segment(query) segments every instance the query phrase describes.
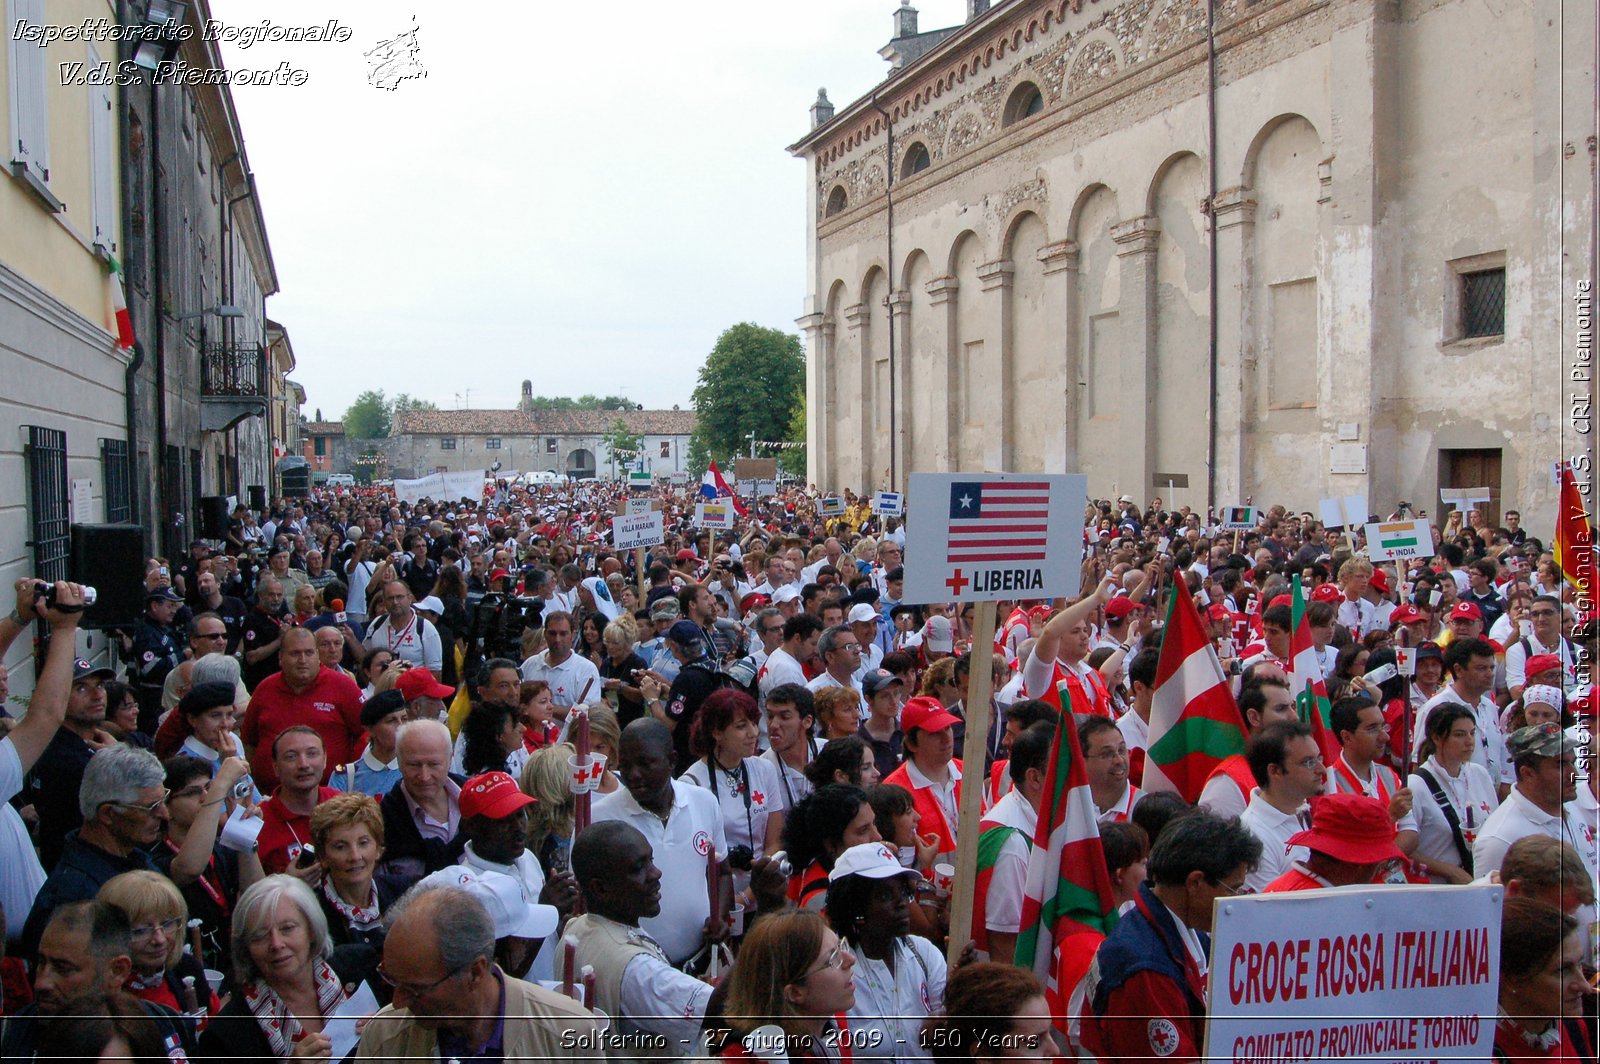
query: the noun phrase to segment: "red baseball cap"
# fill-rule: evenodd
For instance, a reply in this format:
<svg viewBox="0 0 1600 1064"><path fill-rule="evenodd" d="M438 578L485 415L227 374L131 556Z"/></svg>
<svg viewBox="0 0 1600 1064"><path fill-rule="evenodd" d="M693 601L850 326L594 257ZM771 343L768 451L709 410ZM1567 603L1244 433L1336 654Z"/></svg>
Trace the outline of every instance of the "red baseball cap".
<svg viewBox="0 0 1600 1064"><path fill-rule="evenodd" d="M1331 583L1324 583L1317 586L1311 593L1311 601L1320 602L1343 602L1343 594L1338 585Z"/></svg>
<svg viewBox="0 0 1600 1064"><path fill-rule="evenodd" d="M1375 568L1370 579L1370 585L1381 593L1387 593L1390 589L1387 571L1380 568Z"/></svg>
<svg viewBox="0 0 1600 1064"><path fill-rule="evenodd" d="M695 561L697 557L692 550L685 548L679 550L675 556L675 560L680 561Z"/></svg>
<svg viewBox="0 0 1600 1064"><path fill-rule="evenodd" d="M1208 615L1211 620L1220 621L1227 621L1231 622L1234 618L1233 614L1226 606L1219 604L1215 604L1208 608Z"/></svg>
<svg viewBox="0 0 1600 1064"><path fill-rule="evenodd" d="M1562 663L1559 657L1553 654L1537 654L1527 658L1525 665L1525 676L1529 678L1549 670L1562 669Z"/></svg>
<svg viewBox="0 0 1600 1064"><path fill-rule="evenodd" d="M1125 618L1139 608L1139 604L1127 596L1117 596L1108 601L1104 608L1106 618Z"/></svg>
<svg viewBox="0 0 1600 1064"><path fill-rule="evenodd" d="M756 592L751 592L743 597L740 601L739 607L741 614L746 614L759 607L765 607L771 602L767 595Z"/></svg>
<svg viewBox="0 0 1600 1064"><path fill-rule="evenodd" d="M422 667L414 667L400 674L395 686L405 698L408 703L422 697L429 697L444 700L454 698L457 689L440 683L429 669Z"/></svg>
<svg viewBox="0 0 1600 1064"><path fill-rule="evenodd" d="M939 700L931 696L917 696L908 700L902 709L900 719L901 732L908 734L914 728L932 732L940 731L959 723L960 719L947 711Z"/></svg>
<svg viewBox="0 0 1600 1064"><path fill-rule="evenodd" d="M1426 618L1424 614L1414 606L1408 604L1395 609L1391 615L1391 625L1398 624L1406 625L1423 622Z"/></svg>
<svg viewBox="0 0 1600 1064"><path fill-rule="evenodd" d="M1482 613L1479 607L1474 603L1466 601L1458 601L1453 608L1448 616L1449 620L1468 619L1482 620Z"/></svg>
<svg viewBox="0 0 1600 1064"><path fill-rule="evenodd" d="M511 575L507 569L496 569L491 573L489 578L491 581L499 579L509 579Z"/></svg>
<svg viewBox="0 0 1600 1064"><path fill-rule="evenodd" d="M536 803L536 799L522 792L513 778L508 773L495 771L482 774L469 779L461 786L459 798L460 815L464 818L474 816L486 816L492 819L502 819L525 807Z"/></svg>
<svg viewBox="0 0 1600 1064"><path fill-rule="evenodd" d="M1287 594L1280 594L1269 602L1267 608L1269 609L1274 608L1280 605L1293 607L1293 599L1291 595Z"/></svg>

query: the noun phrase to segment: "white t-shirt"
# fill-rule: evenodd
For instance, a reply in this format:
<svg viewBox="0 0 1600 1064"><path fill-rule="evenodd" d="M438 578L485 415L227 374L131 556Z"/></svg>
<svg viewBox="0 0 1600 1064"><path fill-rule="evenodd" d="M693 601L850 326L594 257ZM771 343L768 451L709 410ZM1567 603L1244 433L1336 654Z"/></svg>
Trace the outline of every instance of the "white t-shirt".
<svg viewBox="0 0 1600 1064"><path fill-rule="evenodd" d="M781 645L769 654L758 674L758 685L759 699L764 721L766 703L771 691L779 685L793 683L805 686L808 682L801 664Z"/></svg>
<svg viewBox="0 0 1600 1064"><path fill-rule="evenodd" d="M814 693L830 688L846 686L825 670L807 684L808 689ZM852 676L850 685L856 692L859 702L859 711L864 721L869 712L859 679Z"/></svg>
<svg viewBox="0 0 1600 1064"><path fill-rule="evenodd" d="M774 772L780 774L778 784L784 795L785 807L790 808L815 790L809 779L802 770L796 769L784 762L774 749L769 748L760 755L761 759L773 766ZM807 763L814 757L818 748L814 737L807 736L804 740L809 747Z"/></svg>
<svg viewBox="0 0 1600 1064"><path fill-rule="evenodd" d="M1268 803L1258 788L1253 791L1249 802L1239 819L1241 824L1261 841L1263 848L1262 856L1257 868L1248 875L1245 885L1257 893L1289 869L1293 861L1306 861L1310 852L1303 846L1289 847L1287 839L1308 827L1305 807L1296 813L1284 813Z"/></svg>
<svg viewBox="0 0 1600 1064"><path fill-rule="evenodd" d="M624 786L594 802L591 815L592 822L614 820L626 822L640 831L651 844L654 864L663 872L661 914L642 920L640 927L660 944L673 965L680 965L701 949L704 925L711 913L706 873L711 854L721 861L728 853L721 814L716 800L707 790L673 780L674 804L665 825L655 813L643 809Z"/></svg>
<svg viewBox="0 0 1600 1064"><path fill-rule="evenodd" d="M749 846L757 859L763 856L767 822L771 814L784 812L786 808L784 791L775 766L760 757L750 757L743 760L744 781L718 768L714 789L709 783L706 758L697 759L678 779L715 793L723 820L724 835L729 846ZM747 808L745 800L747 792L750 800Z"/></svg>
<svg viewBox="0 0 1600 1064"><path fill-rule="evenodd" d="M1509 785L1515 783L1515 771L1499 723L1499 711L1491 696L1485 694L1475 706L1470 706L1449 682L1435 696L1423 705L1416 714L1413 737L1413 757L1419 757L1421 746L1426 734L1428 716L1436 706L1450 702L1472 709L1476 718L1477 740L1473 752L1473 762L1482 765L1496 783Z"/></svg>
<svg viewBox="0 0 1600 1064"><path fill-rule="evenodd" d="M552 666L548 662L548 648L526 659L521 665L521 676L524 681L541 680L549 685L553 704L565 707L595 701L601 693L601 683L597 667L587 658L573 651L561 664Z"/></svg>
<svg viewBox="0 0 1600 1064"><path fill-rule="evenodd" d="M367 592L369 583L377 565L368 559L353 565L347 573L349 594L347 612L363 619L367 617Z"/></svg>
<svg viewBox="0 0 1600 1064"><path fill-rule="evenodd" d="M1037 813L1017 791L1013 790L1000 798L984 817L984 821L990 821L1018 829L1023 835L1012 834L1005 840L994 863L988 889L983 899L985 927L991 931L1014 934L1020 931L1024 891L1031 848L1029 841L1033 837L1037 822Z"/></svg>
<svg viewBox="0 0 1600 1064"><path fill-rule="evenodd" d="M363 643L368 650L384 649L414 665L428 668L437 678L440 674L443 660L442 646L436 626L413 612L410 624L394 628L387 614L372 624Z"/></svg>
<svg viewBox="0 0 1600 1064"><path fill-rule="evenodd" d="M1577 680L1571 645L1566 639L1558 637L1556 644L1553 648L1548 648L1532 635L1526 637L1532 655L1553 654L1560 658L1563 668L1562 686L1566 689L1574 688ZM1526 686L1525 666L1530 653L1525 649L1520 638L1507 645L1505 655L1505 680L1507 688Z"/></svg>
<svg viewBox="0 0 1600 1064"><path fill-rule="evenodd" d="M856 1002L848 1014L851 1034L863 1033L866 1037L853 1039L852 1054L855 1059L930 1059L930 1053L921 1046L920 1034L926 1017L942 1011L947 971L945 957L930 941L915 934L895 939L893 975L884 962L870 959L857 949L853 973ZM878 1038L867 1032L882 1032Z"/></svg>
<svg viewBox="0 0 1600 1064"><path fill-rule="evenodd" d="M1233 778L1224 773L1219 773L1206 782L1197 802L1198 806L1223 819L1230 819L1241 816L1246 808L1248 799Z"/></svg>
<svg viewBox="0 0 1600 1064"><path fill-rule="evenodd" d="M1433 756L1422 765L1438 783L1459 822L1463 839L1470 850L1483 827L1499 803L1495 785L1482 766L1470 761L1464 763L1456 776L1451 776ZM1408 781L1413 797L1412 812L1419 838L1416 854L1428 859L1460 866L1461 858L1454 841L1454 834L1432 790L1419 774L1413 772Z"/></svg>
<svg viewBox="0 0 1600 1064"><path fill-rule="evenodd" d="M12 739L0 737L0 862L7 871L0 878L0 901L4 904L7 938L20 936L37 894L47 879L23 820L8 801L22 790L24 779L20 758Z"/></svg>

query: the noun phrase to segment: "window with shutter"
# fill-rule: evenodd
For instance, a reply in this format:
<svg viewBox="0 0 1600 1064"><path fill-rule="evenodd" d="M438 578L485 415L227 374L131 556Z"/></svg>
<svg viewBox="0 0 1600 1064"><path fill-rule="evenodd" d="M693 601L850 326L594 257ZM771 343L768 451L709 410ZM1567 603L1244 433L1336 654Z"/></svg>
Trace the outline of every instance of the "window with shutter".
<svg viewBox="0 0 1600 1064"><path fill-rule="evenodd" d="M7 33L11 137L9 159L14 173L29 180L35 191L43 191L49 180L48 121L46 106L46 50L41 42L18 38L25 35L19 24L25 23L31 28L45 24L44 0L9 0Z"/></svg>
<svg viewBox="0 0 1600 1064"><path fill-rule="evenodd" d="M92 183L92 206L93 242L103 255L114 254L118 247L114 189L116 148L113 131L112 99L107 86L92 86L88 93L90 152ZM87 52L89 69L97 69L102 59L91 44Z"/></svg>

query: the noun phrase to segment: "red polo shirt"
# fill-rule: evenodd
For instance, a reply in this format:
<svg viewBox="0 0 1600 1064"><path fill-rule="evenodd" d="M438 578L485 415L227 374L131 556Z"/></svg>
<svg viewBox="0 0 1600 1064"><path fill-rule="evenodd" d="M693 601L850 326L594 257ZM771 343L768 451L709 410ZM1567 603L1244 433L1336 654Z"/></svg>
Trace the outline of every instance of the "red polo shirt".
<svg viewBox="0 0 1600 1064"><path fill-rule="evenodd" d="M301 847L311 843L310 815L301 815L288 810L274 790L274 794L260 805L263 824L257 839L260 860L268 874L283 873L299 855ZM319 787L317 804L343 793L328 787Z"/></svg>
<svg viewBox="0 0 1600 1064"><path fill-rule="evenodd" d="M309 725L323 737L326 758L325 783L334 768L353 759L360 752L364 730L360 722L362 699L360 690L351 678L335 670L322 668L309 688L297 694L288 689L281 671L263 680L253 693L239 732L245 744L252 749L251 767L258 789L265 794L279 786L272 760L272 744L277 735L291 726Z"/></svg>

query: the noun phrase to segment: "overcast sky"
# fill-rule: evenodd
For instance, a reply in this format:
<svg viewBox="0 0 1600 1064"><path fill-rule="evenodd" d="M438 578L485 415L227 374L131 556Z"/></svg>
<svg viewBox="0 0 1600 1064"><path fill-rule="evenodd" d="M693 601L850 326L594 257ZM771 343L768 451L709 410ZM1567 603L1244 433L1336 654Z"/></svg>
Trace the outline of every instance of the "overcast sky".
<svg viewBox="0 0 1600 1064"><path fill-rule="evenodd" d="M379 387L432 400L442 408L514 407L524 377L540 395L622 394L649 407L687 406L700 364L723 328L744 320L793 332L804 305L805 166L783 150L808 130L808 109L821 85L839 107L870 89L888 69L876 52L890 37L896 0L813 0L783 4L730 0L678 3L417 5L405 3L212 0L213 15L225 23L316 24L334 10L353 33L349 43L223 45L229 68L271 69L284 60L310 74L307 85L233 88L282 290L266 307L289 331L308 398L305 414L337 419L360 390ZM365 50L408 29L414 15L425 76L387 91L368 85ZM922 0L921 28L952 25L964 16L964 0Z"/></svg>

